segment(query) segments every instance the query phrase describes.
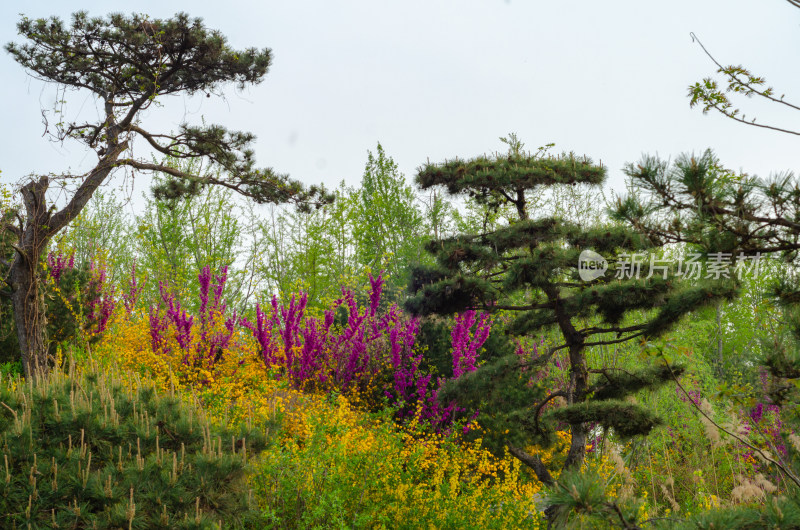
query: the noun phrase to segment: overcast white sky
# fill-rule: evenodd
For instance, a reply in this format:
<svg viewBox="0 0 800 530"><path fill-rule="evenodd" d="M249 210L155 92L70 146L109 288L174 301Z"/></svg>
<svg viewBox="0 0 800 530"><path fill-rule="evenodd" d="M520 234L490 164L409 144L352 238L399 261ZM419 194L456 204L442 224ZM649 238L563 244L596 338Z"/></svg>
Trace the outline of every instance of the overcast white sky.
<svg viewBox="0 0 800 530"><path fill-rule="evenodd" d="M241 93L229 89L226 101L174 98L164 108L151 110L142 124L173 130L181 120L214 122L257 134L257 161L308 183L359 182L368 151L380 141L410 181L420 163L458 156L467 157L502 149L498 137L515 130L530 148L554 141L558 150L572 150L608 164L611 188L622 189L622 165L650 152L668 156L712 147L727 166L765 176L775 170L800 169L800 138L738 125L720 116L689 109L686 86L712 73L715 67L688 35L694 31L721 63L744 63L790 99L800 102L800 11L784 0L674 0L670 2L561 0L401 1L204 1L140 0L136 2L72 0L21 2L4 0L0 6L0 41L18 40L15 24L21 12L30 17L61 16L83 9L94 15L135 10L159 19L183 10L222 31L234 47L270 47L275 61L264 83ZM97 158L75 144L53 145L43 138L40 109L54 101L54 91L33 80L3 51L0 55L0 96L3 126L0 130L0 182L15 182L25 174L87 169ZM800 114L760 107L763 118L800 130ZM92 108L90 97L71 97L72 107Z"/></svg>

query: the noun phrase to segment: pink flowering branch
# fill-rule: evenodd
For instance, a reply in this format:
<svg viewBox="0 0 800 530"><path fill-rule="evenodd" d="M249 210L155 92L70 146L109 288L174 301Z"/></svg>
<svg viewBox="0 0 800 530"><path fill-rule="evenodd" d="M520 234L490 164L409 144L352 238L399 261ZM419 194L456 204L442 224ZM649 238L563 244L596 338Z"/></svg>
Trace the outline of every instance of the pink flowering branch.
<svg viewBox="0 0 800 530"><path fill-rule="evenodd" d="M478 320L474 334L470 335L470 330L476 322L474 309L455 316L455 324L451 332L451 337L453 349L453 376L456 380L464 374L475 370L478 356L478 351L483 345L487 339L491 330L492 323L488 314L482 314Z"/></svg>

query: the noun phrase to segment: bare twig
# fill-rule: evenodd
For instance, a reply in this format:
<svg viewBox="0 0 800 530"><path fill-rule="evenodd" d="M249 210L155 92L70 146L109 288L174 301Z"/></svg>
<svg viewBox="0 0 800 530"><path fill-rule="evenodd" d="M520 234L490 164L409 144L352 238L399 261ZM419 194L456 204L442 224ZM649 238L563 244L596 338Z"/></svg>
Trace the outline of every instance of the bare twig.
<svg viewBox="0 0 800 530"><path fill-rule="evenodd" d="M676 384L684 393L692 404L694 408L712 424L719 429L754 451L758 452L764 460L772 463L786 475L796 486L800 487L800 479L788 469L786 465L781 462L776 460L759 448L755 446L737 434L721 426L717 423L694 402L673 372L672 368L662 352L661 356L671 375Z"/></svg>
<svg viewBox="0 0 800 530"><path fill-rule="evenodd" d="M718 66L720 73L724 73L733 82L743 86L754 93L771 101L777 103L787 106L796 110L800 110L800 106L795 105L784 100L771 95L771 88L769 92L756 89L751 81L743 81L736 75L729 71L734 67L723 67L708 51L697 36L693 32L689 32L692 40L697 42L707 56ZM764 127L765 126L741 120L745 123ZM795 134L799 134L792 131L786 131Z"/></svg>
<svg viewBox="0 0 800 530"><path fill-rule="evenodd" d="M774 97L772 86L762 90L756 87L764 83L763 78L755 77L741 66L722 66L705 47L700 40L694 33L690 31L690 36L718 68L718 72L727 76L728 87L726 91L741 92L748 96L755 94L768 100L788 107L795 110L800 110L800 106L790 103L782 97ZM692 97L691 107L699 100L703 102L705 112L712 108L729 118L743 124L784 133L800 136L800 132L793 130L766 124L757 123L755 118L747 120L744 115L739 116L739 109L733 108L727 97L717 90L716 84L710 86L708 78L706 81L705 92L699 82L691 88L689 92ZM799 8L800 0L787 0L794 5Z"/></svg>
<svg viewBox="0 0 800 530"><path fill-rule="evenodd" d="M10 411L13 415L16 421L18 418L17 412L5 403L4 402L0 402L0 406L1 405Z"/></svg>

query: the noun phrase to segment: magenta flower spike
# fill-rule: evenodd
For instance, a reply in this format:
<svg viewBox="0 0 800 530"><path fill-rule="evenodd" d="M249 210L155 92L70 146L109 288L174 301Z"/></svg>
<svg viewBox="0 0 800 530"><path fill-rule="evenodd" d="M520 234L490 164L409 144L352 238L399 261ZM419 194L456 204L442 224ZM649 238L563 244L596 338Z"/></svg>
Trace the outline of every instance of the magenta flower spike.
<svg viewBox="0 0 800 530"><path fill-rule="evenodd" d="M455 316L455 324L451 332L453 352L453 376L456 380L464 374L475 370L479 350L488 338L492 324L491 320L487 314L482 314L478 320L474 334L470 338L470 330L476 322L475 311L471 310Z"/></svg>
<svg viewBox="0 0 800 530"><path fill-rule="evenodd" d="M59 249L58 255L51 251L48 254L47 259L47 263L50 275L54 280L57 285L60 281L61 277L65 269L74 269L74 253L70 254L69 258L65 257Z"/></svg>
<svg viewBox="0 0 800 530"><path fill-rule="evenodd" d="M382 293L384 282L382 275L383 275L383 271L380 272L377 278L374 278L370 272L369 279L371 289L369 313L370 317L374 317L377 311Z"/></svg>
<svg viewBox="0 0 800 530"><path fill-rule="evenodd" d="M128 288L126 292L123 292L122 297L126 311L129 315L132 313L142 291L146 280L140 285L137 281L136 274L136 261L134 260L131 268L130 277L128 283Z"/></svg>

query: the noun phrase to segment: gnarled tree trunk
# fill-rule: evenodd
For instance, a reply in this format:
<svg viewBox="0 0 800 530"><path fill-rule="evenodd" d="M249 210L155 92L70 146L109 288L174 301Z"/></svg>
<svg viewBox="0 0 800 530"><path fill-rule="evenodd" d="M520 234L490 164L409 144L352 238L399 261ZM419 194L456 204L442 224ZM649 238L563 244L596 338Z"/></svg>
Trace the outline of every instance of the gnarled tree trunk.
<svg viewBox="0 0 800 530"><path fill-rule="evenodd" d="M10 286L15 322L23 366L27 378L38 370L47 372L49 368L47 355L46 318L44 299L40 277L40 262L50 240L80 213L97 189L110 173L120 155L128 147L128 142L117 143L113 139L112 148L108 150L95 168L88 174L66 206L59 211L53 206L47 206L46 194L51 180L46 175L33 179L20 189L25 212L24 225L20 215L20 227L8 223L0 224L0 230L10 231L16 240L14 256L10 264L6 283Z"/></svg>
<svg viewBox="0 0 800 530"><path fill-rule="evenodd" d="M8 281L12 291L11 296L18 339L23 366L26 377L30 377L35 371L48 371L45 303L39 276L40 272L39 267L41 257L51 237L49 223L50 214L46 205L45 194L49 185L49 178L40 177L26 184L21 191L26 213L25 225L17 233L18 241L15 247L15 255L10 265Z"/></svg>
<svg viewBox="0 0 800 530"><path fill-rule="evenodd" d="M12 269L10 278L13 291L12 299L14 318L25 376L30 377L35 371L48 371L46 321L44 297L38 277L37 262L29 263L27 259L16 259Z"/></svg>

